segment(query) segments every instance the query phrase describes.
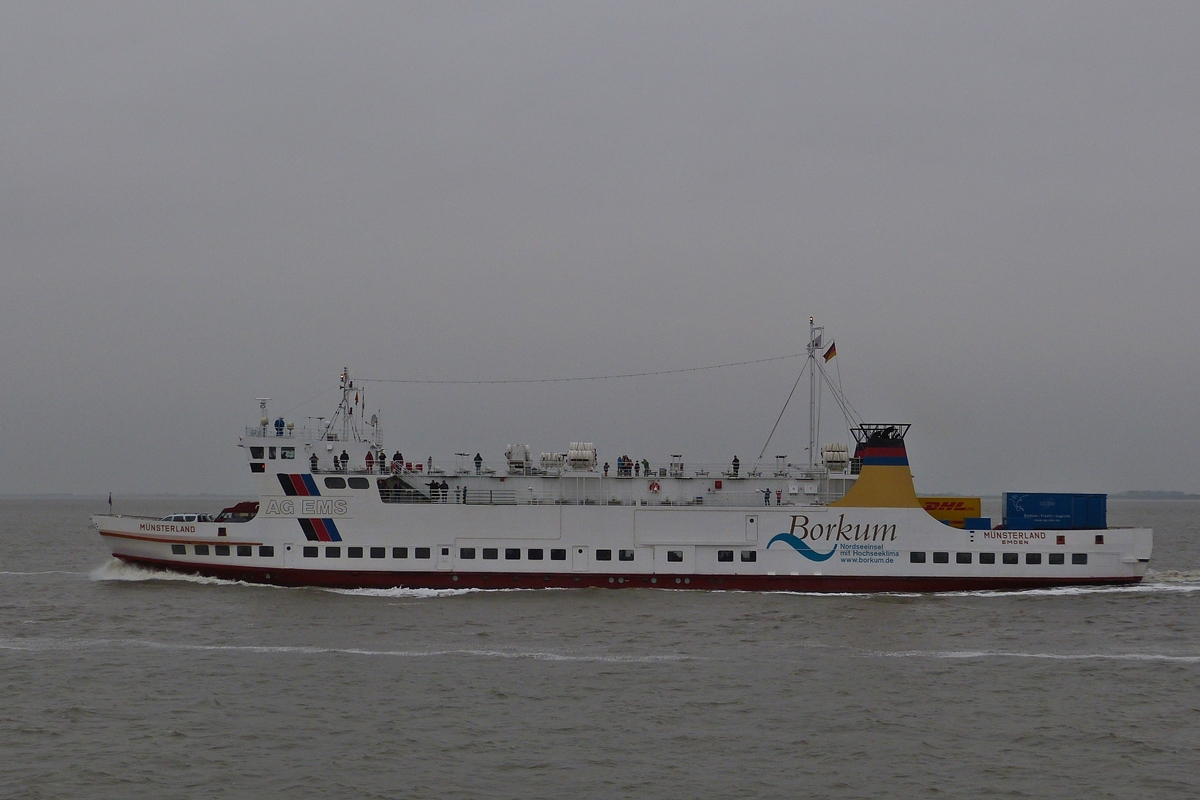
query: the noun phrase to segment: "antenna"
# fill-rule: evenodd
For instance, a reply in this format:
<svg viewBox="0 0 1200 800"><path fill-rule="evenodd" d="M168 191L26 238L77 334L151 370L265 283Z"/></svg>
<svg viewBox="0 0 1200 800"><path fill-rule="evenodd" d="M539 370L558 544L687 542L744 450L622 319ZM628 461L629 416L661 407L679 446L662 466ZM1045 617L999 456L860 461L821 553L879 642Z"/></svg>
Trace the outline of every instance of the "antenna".
<svg viewBox="0 0 1200 800"><path fill-rule="evenodd" d="M269 421L267 411L267 402L272 398L266 397L258 397L257 400L259 402L261 415L260 423L265 437Z"/></svg>

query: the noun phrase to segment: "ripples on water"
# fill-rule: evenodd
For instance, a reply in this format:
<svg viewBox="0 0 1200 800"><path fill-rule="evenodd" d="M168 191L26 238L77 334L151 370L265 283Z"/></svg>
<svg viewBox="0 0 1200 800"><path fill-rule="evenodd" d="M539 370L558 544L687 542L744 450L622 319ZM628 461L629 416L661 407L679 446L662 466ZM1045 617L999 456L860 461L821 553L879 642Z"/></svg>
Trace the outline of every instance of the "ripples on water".
<svg viewBox="0 0 1200 800"><path fill-rule="evenodd" d="M1200 593L1200 501L1110 501L1113 524L1146 524L1157 528L1153 572L1141 586L909 595L622 591L329 590L285 589L160 573L114 562L86 521L100 501L0 500L0 666L5 681L0 730L0 796L152 797L165 796L584 797L1196 797L1200 792L1200 639L1196 614ZM209 501L146 501L136 510L154 514L220 505Z"/></svg>

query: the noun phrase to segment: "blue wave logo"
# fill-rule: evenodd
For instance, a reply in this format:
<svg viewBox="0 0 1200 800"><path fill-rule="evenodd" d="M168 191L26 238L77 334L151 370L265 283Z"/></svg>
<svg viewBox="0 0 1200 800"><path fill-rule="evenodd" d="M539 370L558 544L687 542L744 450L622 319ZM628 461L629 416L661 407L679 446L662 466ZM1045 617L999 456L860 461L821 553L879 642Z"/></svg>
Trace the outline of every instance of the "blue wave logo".
<svg viewBox="0 0 1200 800"><path fill-rule="evenodd" d="M823 562L829 559L836 551L838 546L835 542L834 548L827 553L819 553L813 550L807 543L790 533L780 533L772 538L767 545L768 550L776 541L781 541L789 545L805 558L815 562Z"/></svg>

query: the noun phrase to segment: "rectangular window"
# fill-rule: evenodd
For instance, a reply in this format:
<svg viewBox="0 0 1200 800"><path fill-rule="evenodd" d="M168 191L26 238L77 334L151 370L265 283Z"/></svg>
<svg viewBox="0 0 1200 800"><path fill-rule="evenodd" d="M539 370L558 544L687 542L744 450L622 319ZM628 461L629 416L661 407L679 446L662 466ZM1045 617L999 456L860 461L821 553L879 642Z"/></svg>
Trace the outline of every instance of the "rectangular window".
<svg viewBox="0 0 1200 800"><path fill-rule="evenodd" d="M921 552L914 551L910 553L910 563L926 563L926 552Z"/></svg>
<svg viewBox="0 0 1200 800"><path fill-rule="evenodd" d="M683 551L673 550L667 551L667 561L676 563L683 562L684 558L683 555Z"/></svg>
<svg viewBox="0 0 1200 800"><path fill-rule="evenodd" d="M230 556L230 545L216 545L214 548L214 554L218 556Z"/></svg>
<svg viewBox="0 0 1200 800"><path fill-rule="evenodd" d="M756 562L757 556L757 552L753 550L742 550L740 553L740 558L741 562Z"/></svg>
<svg viewBox="0 0 1200 800"><path fill-rule="evenodd" d="M209 555L209 545L194 545L194 551L196 555Z"/></svg>
<svg viewBox="0 0 1200 800"><path fill-rule="evenodd" d="M276 447L272 446L268 448L268 456L269 460L276 460Z"/></svg>
<svg viewBox="0 0 1200 800"><path fill-rule="evenodd" d="M295 458L295 447L280 447L280 458L284 460L289 460Z"/></svg>
<svg viewBox="0 0 1200 800"><path fill-rule="evenodd" d="M418 547L414 549L414 558L419 559L429 559L431 556L431 551L429 547Z"/></svg>
<svg viewBox="0 0 1200 800"><path fill-rule="evenodd" d="M719 550L717 554L717 560L721 563L726 563L733 562L733 550Z"/></svg>
<svg viewBox="0 0 1200 800"><path fill-rule="evenodd" d="M627 562L632 562L635 558L635 550L623 549L618 551L618 557L620 561Z"/></svg>
<svg viewBox="0 0 1200 800"><path fill-rule="evenodd" d="M253 552L252 546L248 545L238 545L236 550L238 557L247 557L252 556Z"/></svg>
<svg viewBox="0 0 1200 800"><path fill-rule="evenodd" d="M995 553L979 553L979 564L996 564Z"/></svg>
<svg viewBox="0 0 1200 800"><path fill-rule="evenodd" d="M250 465L252 473L265 473L265 463L251 463Z"/></svg>
<svg viewBox="0 0 1200 800"><path fill-rule="evenodd" d="M1052 565L1061 565L1065 563L1065 554L1061 553L1052 553L1048 555L1048 563Z"/></svg>
<svg viewBox="0 0 1200 800"><path fill-rule="evenodd" d="M494 560L498 559L498 548L483 548L482 553L483 559L488 560Z"/></svg>
<svg viewBox="0 0 1200 800"><path fill-rule="evenodd" d="M528 560L543 560L544 556L544 552L543 549L529 549L527 552L527 556Z"/></svg>
<svg viewBox="0 0 1200 800"><path fill-rule="evenodd" d="M361 477L351 477L346 481L351 489L368 489L370 486L368 479Z"/></svg>
<svg viewBox="0 0 1200 800"><path fill-rule="evenodd" d="M972 564L972 554L968 552L958 552L956 555L956 564Z"/></svg>
<svg viewBox="0 0 1200 800"><path fill-rule="evenodd" d="M335 489L342 489L346 488L345 479L336 476L325 477L324 482L326 488Z"/></svg>
<svg viewBox="0 0 1200 800"><path fill-rule="evenodd" d="M551 560L560 561L566 561L566 549L551 549Z"/></svg>
<svg viewBox="0 0 1200 800"><path fill-rule="evenodd" d="M470 548L464 547L460 549L459 557L462 559L475 559L476 555L476 549L472 547Z"/></svg>
<svg viewBox="0 0 1200 800"><path fill-rule="evenodd" d="M1096 534L1095 537L1095 545L1102 545L1105 543L1103 534Z"/></svg>
<svg viewBox="0 0 1200 800"><path fill-rule="evenodd" d="M933 552L933 563L940 563L944 564L949 563L949 552Z"/></svg>
<svg viewBox="0 0 1200 800"><path fill-rule="evenodd" d="M347 558L356 558L360 559L363 558L364 552L362 547L347 547Z"/></svg>
<svg viewBox="0 0 1200 800"><path fill-rule="evenodd" d="M259 547L259 557L274 557L274 548L275 547L271 546L264 545Z"/></svg>
<svg viewBox="0 0 1200 800"><path fill-rule="evenodd" d="M386 548L382 547L370 547L369 554L371 558L376 559L374 558L380 559L385 558L386 554Z"/></svg>
<svg viewBox="0 0 1200 800"><path fill-rule="evenodd" d="M1056 545L1066 545L1066 539L1065 535L1056 535Z"/></svg>
<svg viewBox="0 0 1200 800"><path fill-rule="evenodd" d="M250 449L250 454L252 459L261 460L264 456L264 448L261 446L251 446Z"/></svg>
<svg viewBox="0 0 1200 800"><path fill-rule="evenodd" d="M1011 553L1007 552L1002 554L1002 563L1008 565L1017 564L1019 561L1019 557L1017 553Z"/></svg>
<svg viewBox="0 0 1200 800"><path fill-rule="evenodd" d="M1088 553L1072 553L1071 563L1074 565L1086 565L1088 562Z"/></svg>
<svg viewBox="0 0 1200 800"><path fill-rule="evenodd" d="M408 547L392 547L392 557L395 559L404 559L408 558Z"/></svg>
<svg viewBox="0 0 1200 800"><path fill-rule="evenodd" d="M325 556L328 558L341 558L341 548L337 546L328 546L325 550Z"/></svg>
<svg viewBox="0 0 1200 800"><path fill-rule="evenodd" d="M186 555L186 546L182 544L173 544L171 547L172 554L177 555Z"/></svg>
<svg viewBox="0 0 1200 800"><path fill-rule="evenodd" d="M319 548L315 546L305 546L303 549L303 557L308 558L314 558L318 557L319 552Z"/></svg>
<svg viewBox="0 0 1200 800"><path fill-rule="evenodd" d="M505 560L520 560L520 548L505 548Z"/></svg>
<svg viewBox="0 0 1200 800"><path fill-rule="evenodd" d="M1041 564L1042 560L1042 553L1030 553L1026 553L1025 562L1027 564Z"/></svg>
<svg viewBox="0 0 1200 800"><path fill-rule="evenodd" d="M612 561L612 551L607 549L601 550L596 550L596 561Z"/></svg>

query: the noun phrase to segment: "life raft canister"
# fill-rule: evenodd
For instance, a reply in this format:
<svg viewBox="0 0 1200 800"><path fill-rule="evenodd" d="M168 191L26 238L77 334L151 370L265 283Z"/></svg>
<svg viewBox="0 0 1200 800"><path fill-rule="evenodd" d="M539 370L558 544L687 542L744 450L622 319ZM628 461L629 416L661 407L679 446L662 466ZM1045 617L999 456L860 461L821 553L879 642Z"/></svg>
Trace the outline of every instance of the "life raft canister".
<svg viewBox="0 0 1200 800"><path fill-rule="evenodd" d="M658 493L661 489L661 485L656 481L651 481L648 488L650 492L654 493Z"/></svg>

